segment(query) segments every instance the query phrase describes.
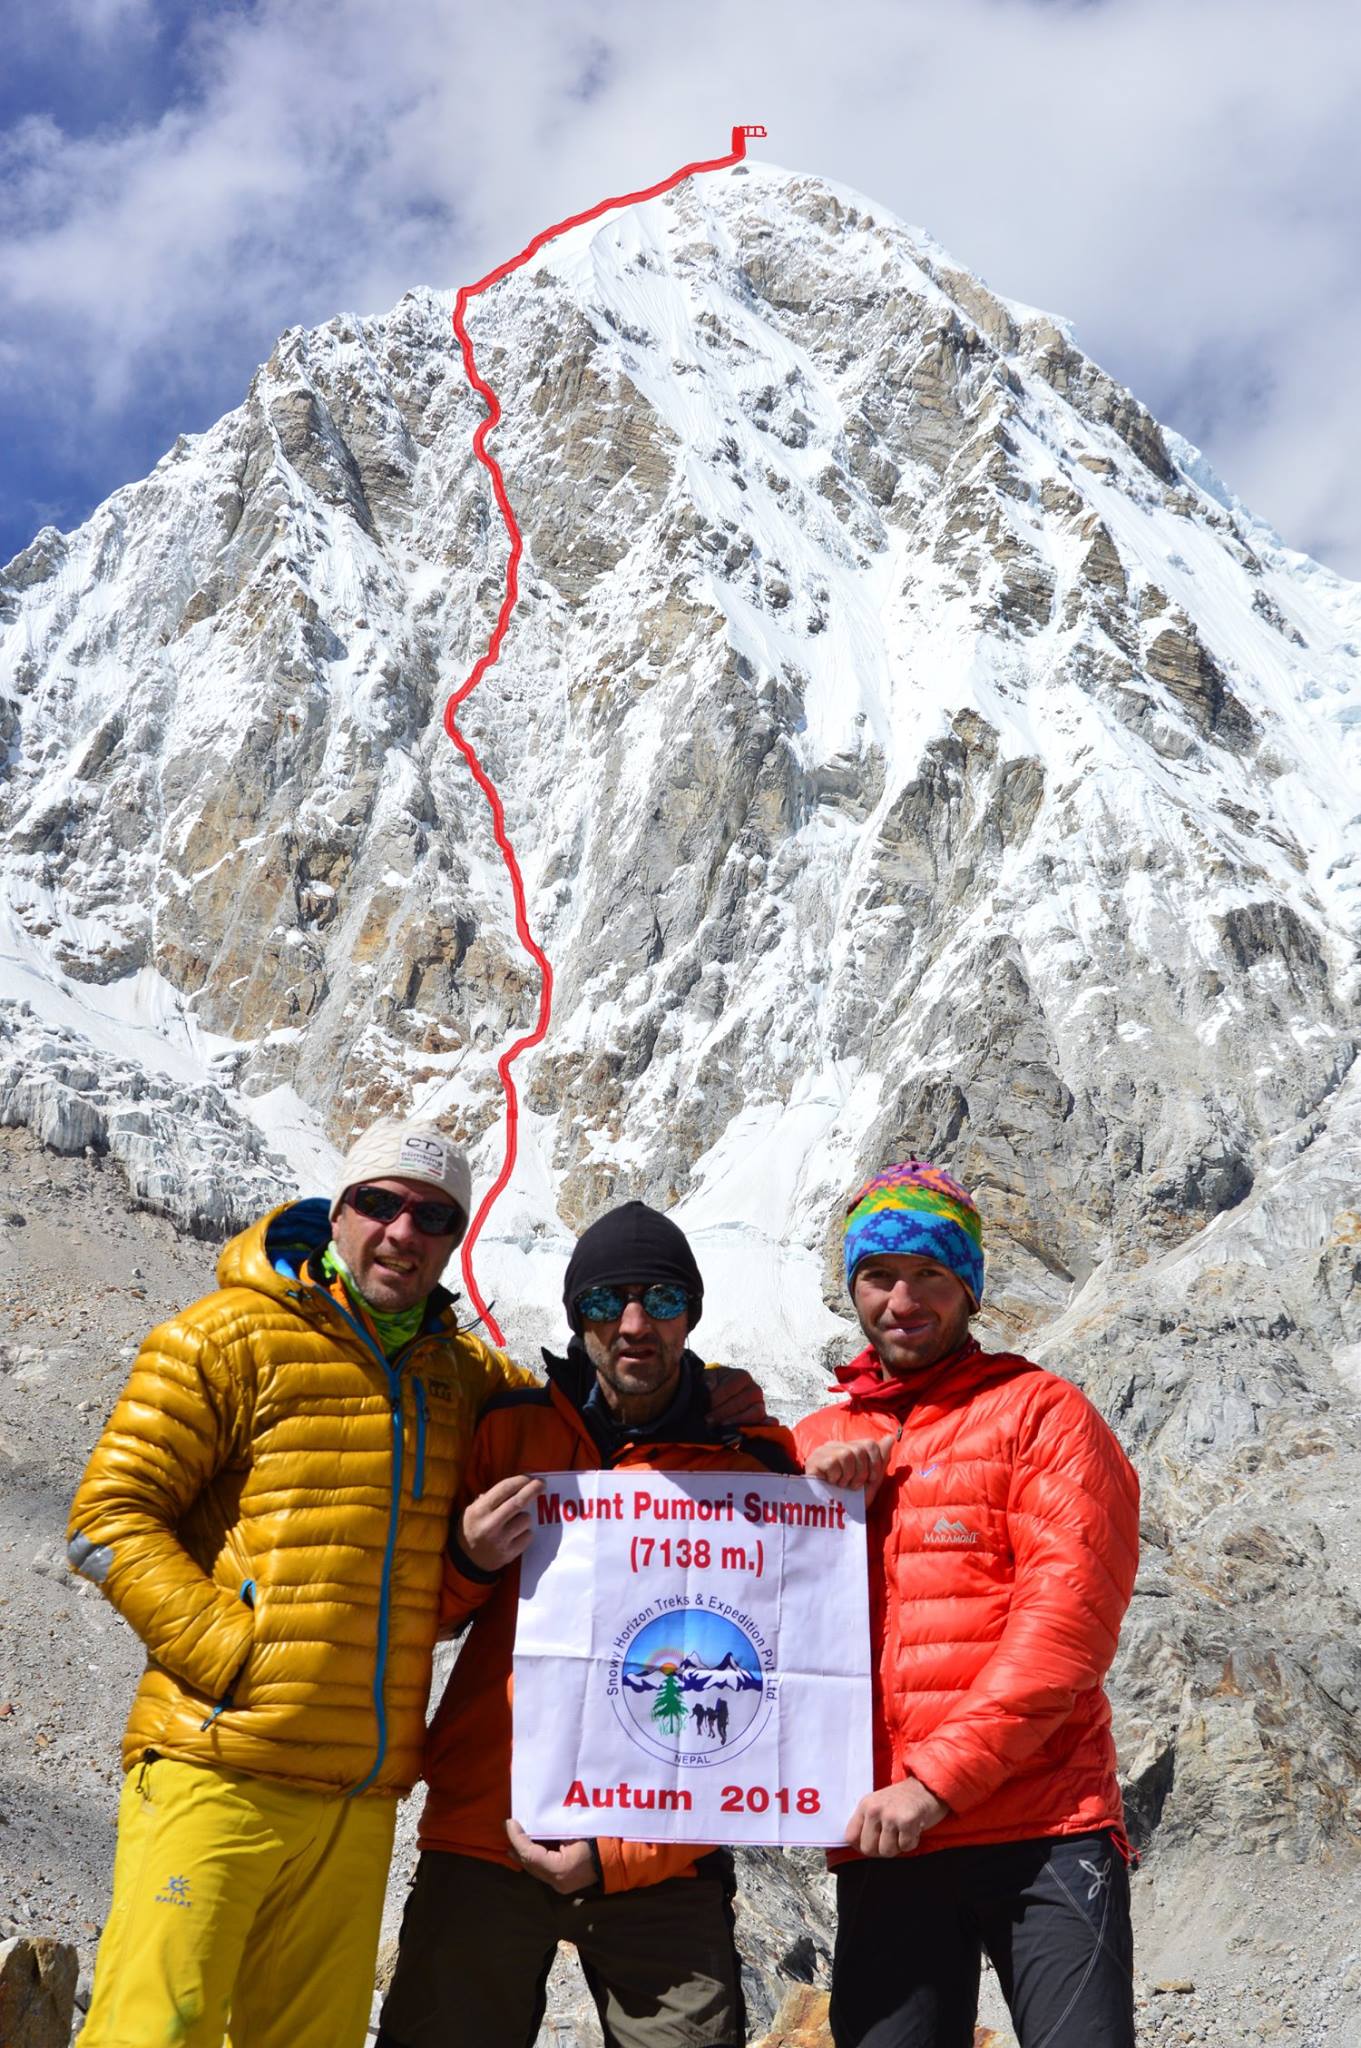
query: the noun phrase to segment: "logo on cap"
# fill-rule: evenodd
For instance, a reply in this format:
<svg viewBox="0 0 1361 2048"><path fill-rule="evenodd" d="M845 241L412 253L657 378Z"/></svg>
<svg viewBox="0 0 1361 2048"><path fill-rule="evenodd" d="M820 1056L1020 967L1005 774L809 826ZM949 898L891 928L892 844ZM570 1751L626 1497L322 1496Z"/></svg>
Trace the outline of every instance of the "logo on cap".
<svg viewBox="0 0 1361 2048"><path fill-rule="evenodd" d="M399 1167L409 1167L418 1172L443 1175L446 1169L446 1148L437 1140L417 1135L407 1135L403 1140L399 1154Z"/></svg>

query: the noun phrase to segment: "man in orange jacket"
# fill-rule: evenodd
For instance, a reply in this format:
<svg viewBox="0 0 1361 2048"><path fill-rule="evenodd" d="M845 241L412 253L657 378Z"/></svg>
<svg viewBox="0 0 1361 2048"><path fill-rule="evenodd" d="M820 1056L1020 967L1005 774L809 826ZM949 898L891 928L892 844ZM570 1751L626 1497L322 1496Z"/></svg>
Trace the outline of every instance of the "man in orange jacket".
<svg viewBox="0 0 1361 2048"><path fill-rule="evenodd" d="M838 1928L831 1989L835 2048L971 2048L983 1950L994 1964L1023 2048L1132 2048L1134 2038L1127 1846L1104 1680L1138 1562L1138 1481L1113 1435L1076 1386L1014 1354L983 1352L968 1330L984 1291L981 1223L975 1203L945 1171L915 1159L877 1174L849 1204L845 1242L845 1277L868 1347L836 1376L844 1401L805 1418L795 1432L806 1470L834 1483L867 1483L876 1783L852 1814L836 1864Z"/></svg>
<svg viewBox="0 0 1361 2048"><path fill-rule="evenodd" d="M421 1859L407 1906L395 1976L383 2010L379 2048L531 2048L543 2017L545 1981L560 1939L575 1943L610 2048L737 2048L745 2039L739 1963L732 1937L732 1859L722 1850L597 1839L546 1845L531 1840L510 1816L512 1708L510 1694L521 1554L528 1543L539 1471L629 1469L797 1471L791 1437L769 1422L732 1429L712 1418L699 1361L686 1345L703 1305L703 1284L691 1248L677 1225L634 1201L600 1218L580 1239L567 1270L564 1301L574 1334L565 1358L546 1354L548 1384L492 1398L477 1429L455 1515L444 1612L451 1622L474 1621L430 1731L425 1769L429 1790L420 1828Z"/></svg>

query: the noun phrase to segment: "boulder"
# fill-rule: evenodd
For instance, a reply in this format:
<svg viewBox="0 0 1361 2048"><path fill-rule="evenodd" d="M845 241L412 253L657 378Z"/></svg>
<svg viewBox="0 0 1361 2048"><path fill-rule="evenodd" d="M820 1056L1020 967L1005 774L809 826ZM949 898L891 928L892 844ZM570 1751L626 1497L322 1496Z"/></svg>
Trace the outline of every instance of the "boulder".
<svg viewBox="0 0 1361 2048"><path fill-rule="evenodd" d="M7 2048L69 2048L78 1974L78 1959L75 1947L52 1938L19 1936L0 1943L0 2042Z"/></svg>
<svg viewBox="0 0 1361 2048"><path fill-rule="evenodd" d="M829 1992L811 1987L799 1986L787 1993L776 2015L771 2031L754 2044L752 2048L832 2048L832 2037L828 2015ZM1005 2048L1008 2037L980 2025L975 2031L973 2048Z"/></svg>
<svg viewBox="0 0 1361 2048"><path fill-rule="evenodd" d="M787 1993L777 2011L771 2031L754 2044L754 2048L831 2048L832 2038L828 2017L829 1993L810 1986L798 1986Z"/></svg>

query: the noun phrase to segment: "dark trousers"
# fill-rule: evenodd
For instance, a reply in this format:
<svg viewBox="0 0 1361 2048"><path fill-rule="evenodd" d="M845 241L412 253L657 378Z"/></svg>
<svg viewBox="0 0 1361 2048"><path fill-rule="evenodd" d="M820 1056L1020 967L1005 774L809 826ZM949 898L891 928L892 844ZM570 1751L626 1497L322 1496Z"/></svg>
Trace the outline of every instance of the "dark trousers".
<svg viewBox="0 0 1361 2048"><path fill-rule="evenodd" d="M831 2024L835 2048L972 2048L982 1955L986 1951L997 1973L1022 2048L1134 2048L1132 1944L1127 1868L1110 1833L1101 1833L942 1850L907 1858L858 1861L837 1870L838 1922L832 1977Z"/></svg>
<svg viewBox="0 0 1361 2048"><path fill-rule="evenodd" d="M560 1940L574 1944L609 2048L743 2048L746 2035L729 1877L698 1874L614 1894L560 1895L531 1875L480 1859L429 1850L421 1855L404 1915L396 1970L383 2007L376 2048L533 2048L544 2015L546 1980Z"/></svg>

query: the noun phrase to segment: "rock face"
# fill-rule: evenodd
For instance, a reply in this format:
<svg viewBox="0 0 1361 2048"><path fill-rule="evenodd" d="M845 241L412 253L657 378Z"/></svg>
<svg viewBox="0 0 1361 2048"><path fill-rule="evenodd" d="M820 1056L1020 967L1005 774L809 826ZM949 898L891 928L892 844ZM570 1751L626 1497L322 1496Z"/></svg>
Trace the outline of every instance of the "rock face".
<svg viewBox="0 0 1361 2048"><path fill-rule="evenodd" d="M506 1237L542 1222L544 1174L562 1224L633 1192L751 1223L724 1179L735 1152L778 1154L779 1214L758 1221L775 1246L821 1249L842 1184L887 1149L946 1150L989 1198L995 1299L1021 1333L1049 1319L1094 1270L1173 1246L1243 1198L1281 1126L1321 1117L1354 1055L1358 868L1346 752L1356 747L1356 592L1286 554L1047 319L1006 305L881 211L817 183L750 167L570 236L477 305L474 338L506 413L497 443L527 539L523 594L505 656L465 711L528 867L532 919L558 971L553 1031L525 1075L537 1157L501 1213ZM424 1094L473 1141L499 1117L494 1059L533 1012L537 980L514 939L484 807L436 713L482 644L499 589L505 538L468 444L478 411L452 349L446 298L422 292L384 319L285 335L241 409L114 498L74 537L45 533L4 572L3 719L13 758L0 811L12 945L90 1006L150 969L207 1032L238 1047L233 1083L249 1095L290 1084L342 1140L361 1115Z"/></svg>
<svg viewBox="0 0 1361 2048"><path fill-rule="evenodd" d="M1353 1070L1331 1104L1330 1143L1310 1144L1296 1128L1281 1132L1270 1168L1228 1216L1128 1277L1104 1277L1046 1331L1038 1355L1078 1378L1121 1433L1144 1478L1143 1565L1116 1670L1117 1731L1135 1834L1160 1849L1262 1850L1290 1862L1327 1857L1354 1838L1361 1811L1361 1568L1354 1513L1361 1486L1356 1394L1361 1318L1361 1074Z"/></svg>
<svg viewBox="0 0 1361 2048"><path fill-rule="evenodd" d="M481 1254L517 1344L555 1334L562 1248L600 1205L638 1194L675 1209L702 1249L712 1351L756 1364L787 1411L806 1408L853 1339L835 1274L838 1206L863 1172L906 1150L941 1158L979 1192L990 1231L988 1334L1072 1373L1119 1428L1144 1478L1146 1561L1115 1683L1135 1832L1169 1859L1258 1851L1291 1865L1352 1858L1357 1825L1361 1470L1361 1031L1361 593L1286 548L1048 316L1001 301L928 241L856 195L751 164L570 235L477 304L471 328L505 416L495 441L525 536L521 602L502 658L462 717L501 793L557 988L549 1039L523 1067L523 1156ZM0 575L0 953L28 1010L0 1035L0 1118L117 1158L136 1197L210 1234L275 1198L303 1125L339 1144L373 1110L419 1104L469 1141L483 1186L500 1157L496 1059L538 1003L483 801L439 726L442 704L482 650L501 593L505 535L469 444L479 413L451 344L449 294L414 291L386 318L286 333L240 408L64 537L48 529ZM771 1986L815 1906L790 1896L771 1916Z"/></svg>
<svg viewBox="0 0 1361 2048"><path fill-rule="evenodd" d="M74 2009L78 1969L76 1949L62 1941L40 1938L13 1938L0 1943L0 2041L8 2048L68 2048Z"/></svg>

